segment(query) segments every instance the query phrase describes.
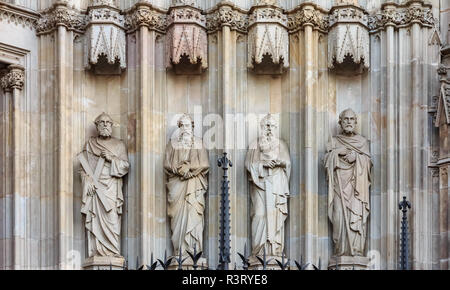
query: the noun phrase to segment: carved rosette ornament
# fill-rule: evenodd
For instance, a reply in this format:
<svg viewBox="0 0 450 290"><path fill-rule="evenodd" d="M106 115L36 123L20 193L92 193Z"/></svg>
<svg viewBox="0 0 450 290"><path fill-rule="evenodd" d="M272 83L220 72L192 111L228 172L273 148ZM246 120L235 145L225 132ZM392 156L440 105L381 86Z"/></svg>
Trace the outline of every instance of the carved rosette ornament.
<svg viewBox="0 0 450 290"><path fill-rule="evenodd" d="M200 9L195 7L195 1L189 0L177 0L169 10L169 14L167 18L166 51L166 67L174 67L176 74L198 74L208 68L208 48L206 26L206 18Z"/></svg>
<svg viewBox="0 0 450 290"><path fill-rule="evenodd" d="M248 67L258 74L279 74L289 67L289 45L288 22L287 15L284 14L282 9L277 6L277 1L261 0L256 2L257 5L250 10L248 37Z"/></svg>
<svg viewBox="0 0 450 290"><path fill-rule="evenodd" d="M368 24L368 13L358 6L352 5L339 5L332 8L330 12L329 24L328 47L328 67L331 69L338 68L343 64L347 65L350 62L352 70L361 72L370 67L370 44Z"/></svg>
<svg viewBox="0 0 450 290"><path fill-rule="evenodd" d="M86 31L86 48L85 65L88 69L92 65L97 65L101 56L106 56L107 64L112 65L118 64L120 68L118 71L120 74L120 69L126 69L126 52L125 21L124 17L115 5L114 1L110 0L93 0L91 5L88 9L88 23Z"/></svg>

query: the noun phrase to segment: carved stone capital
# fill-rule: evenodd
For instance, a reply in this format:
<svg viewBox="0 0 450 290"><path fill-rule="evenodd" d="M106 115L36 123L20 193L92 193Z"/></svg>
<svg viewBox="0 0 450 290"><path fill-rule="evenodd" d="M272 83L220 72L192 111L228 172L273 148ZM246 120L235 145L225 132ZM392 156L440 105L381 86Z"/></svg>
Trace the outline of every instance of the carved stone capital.
<svg viewBox="0 0 450 290"><path fill-rule="evenodd" d="M387 3L382 6L382 10L373 15L369 16L368 21L368 26L371 31L382 29L389 25L398 27L404 26L408 26L414 23L418 23L424 26L432 27L435 23L435 20L431 9L431 5L427 4L423 1L409 1L403 4Z"/></svg>
<svg viewBox="0 0 450 290"><path fill-rule="evenodd" d="M292 11L288 13L288 27L291 33L297 31L301 29L306 25L310 25L319 30L323 32L328 32L329 23L328 16L326 12L320 9L315 5L308 4L306 5L302 5Z"/></svg>
<svg viewBox="0 0 450 290"><path fill-rule="evenodd" d="M207 29L209 33L219 30L224 26L229 26L232 30L236 30L240 32L246 33L248 28L248 16L246 12L241 10L232 4L227 2L221 2L214 10L210 11L207 15Z"/></svg>
<svg viewBox="0 0 450 290"><path fill-rule="evenodd" d="M164 33L167 27L166 20L167 16L165 12L154 8L154 7L148 4L139 3L132 9L127 13L125 21L125 27L129 33L136 30L142 26L146 26L151 30L155 30Z"/></svg>
<svg viewBox="0 0 450 290"><path fill-rule="evenodd" d="M10 91L15 89L22 90L24 85L25 77L25 72L23 67L18 65L10 65L7 70L3 71L3 75L0 79L0 85L2 89L6 92L6 91Z"/></svg>
<svg viewBox="0 0 450 290"><path fill-rule="evenodd" d="M43 12L41 16L36 25L36 30L38 34L42 34L51 32L55 30L58 26L64 26L68 29L83 33L87 24L87 18L85 14L83 14L76 10L68 7L66 2L56 2L53 7Z"/></svg>
<svg viewBox="0 0 450 290"><path fill-rule="evenodd" d="M202 14L201 10L191 6L174 6L170 8L167 20L166 49L166 67L176 66L175 72L179 73L200 73L208 67L208 49L206 27L206 17ZM184 69L179 69L179 66L184 66Z"/></svg>

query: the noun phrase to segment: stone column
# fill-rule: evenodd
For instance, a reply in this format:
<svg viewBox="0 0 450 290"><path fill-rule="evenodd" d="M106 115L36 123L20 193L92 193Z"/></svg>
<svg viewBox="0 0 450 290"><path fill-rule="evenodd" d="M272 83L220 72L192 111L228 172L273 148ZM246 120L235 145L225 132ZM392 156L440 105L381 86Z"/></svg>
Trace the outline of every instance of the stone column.
<svg viewBox="0 0 450 290"><path fill-rule="evenodd" d="M235 112L235 108L234 103L235 99L232 93L232 86L231 63L236 61L232 58L231 50L233 50L234 42L232 41L231 30L230 26L224 24L221 31L222 37L222 85L223 118L224 122L223 140L224 148L224 152L227 152L230 159L235 164L236 157L235 146L236 136L234 130L234 120L233 115ZM230 260L231 262L228 268L231 269L235 259L236 247L236 228L235 224L237 220L236 216L236 171L232 166L229 171L230 189L229 195L230 199L230 207L231 233L230 237L231 241Z"/></svg>
<svg viewBox="0 0 450 290"><path fill-rule="evenodd" d="M395 90L395 58L394 27L394 23L388 23L385 31L386 39L386 186L384 199L382 199L382 210L386 211L381 215L387 217L385 233L386 237L386 260L388 269L396 269L397 252L397 234L398 230L397 205L398 204L396 190L396 174L395 170L396 164L396 153L395 155L396 141Z"/></svg>
<svg viewBox="0 0 450 290"><path fill-rule="evenodd" d="M315 101L314 80L313 76L315 75L314 68L314 50L315 46L313 34L313 25L307 22L304 26L304 41L305 69L303 83L305 87L304 114L304 157L304 190L305 228L305 239L304 253L306 262L313 262L313 254L317 246L316 232L317 226L317 213L314 209L317 205L317 193L314 187L314 180L317 176L314 164L316 161L314 158L315 138L316 134L314 128L315 124L314 119L314 105Z"/></svg>
<svg viewBox="0 0 450 290"><path fill-rule="evenodd" d="M12 269L23 269L26 265L26 223L22 221L26 218L26 209L21 205L25 204L26 196L26 173L25 168L26 138L25 134L26 119L23 113L23 95L22 93L24 85L24 67L17 65L10 65L7 72L3 77L1 82L6 98L9 98L9 122L10 126L9 129L12 135L11 142L11 149L7 149L12 156L12 173L10 171L12 195L12 262Z"/></svg>
<svg viewBox="0 0 450 290"><path fill-rule="evenodd" d="M26 126L26 118L21 109L23 105L23 97L22 92L24 84L24 68L17 65L11 65L7 68L11 69L8 75L10 94L12 101L12 131L13 165L12 163L13 171L13 229L14 269L21 269L25 266L26 260L26 250L25 223L22 222L26 214L26 210L22 206L26 197L26 174L25 167L26 139L24 126Z"/></svg>
<svg viewBox="0 0 450 290"><path fill-rule="evenodd" d="M57 126L57 179L58 221L58 265L59 269L70 269L72 268L68 261L68 254L73 248L73 161L74 153L72 149L72 109L71 84L73 80L72 75L73 59L72 55L73 45L73 37L72 32L67 30L67 27L62 24L58 24L56 32L57 45L56 52L57 58L56 63L57 69L56 73L57 85L57 116L56 120Z"/></svg>

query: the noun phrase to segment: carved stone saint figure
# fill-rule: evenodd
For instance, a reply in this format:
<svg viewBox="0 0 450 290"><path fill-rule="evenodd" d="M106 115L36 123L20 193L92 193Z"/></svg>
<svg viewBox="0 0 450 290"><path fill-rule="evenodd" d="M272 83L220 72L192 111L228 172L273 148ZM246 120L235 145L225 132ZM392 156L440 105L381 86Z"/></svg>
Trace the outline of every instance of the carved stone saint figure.
<svg viewBox="0 0 450 290"><path fill-rule="evenodd" d="M250 146L246 157L245 166L248 171L251 182L250 195L251 193L251 223L252 245L252 254L256 256L264 254L264 248L266 255L279 257L283 255L285 234L285 224L288 214L289 181L290 177L291 165L288 147L284 141L275 136L278 126L277 121L270 113L260 121L260 136Z"/></svg>
<svg viewBox="0 0 450 290"><path fill-rule="evenodd" d="M87 232L88 254L89 257L120 257L120 246L121 220L123 200L123 195L122 188L123 182L122 178L128 173L129 165L126 146L123 141L112 137L112 129L113 121L108 114L103 113L95 119L95 123L98 132L98 136L90 138L85 145L83 150L78 156L81 166L80 173L82 181L82 202L81 213L85 215L85 227Z"/></svg>
<svg viewBox="0 0 450 290"><path fill-rule="evenodd" d="M365 256L365 246L366 242L368 217L370 212L369 197L369 189L371 182L371 169L372 165L368 140L355 132L355 127L357 123L357 117L353 110L347 109L342 112L339 117L339 123L342 129L342 134L332 137L327 147L327 153L324 160L328 178L328 215L331 222L333 230L334 256L338 257L343 256Z"/></svg>
<svg viewBox="0 0 450 290"><path fill-rule="evenodd" d="M205 209L205 195L208 185L209 162L207 152L202 142L201 138L195 137L193 133L194 127L193 119L189 115L183 114L178 121L178 132L168 143L165 154L164 167L167 178L168 214L171 224L172 240L175 256L181 251L183 256L187 256L187 251L193 252L195 247L197 253L203 250L204 213Z"/></svg>

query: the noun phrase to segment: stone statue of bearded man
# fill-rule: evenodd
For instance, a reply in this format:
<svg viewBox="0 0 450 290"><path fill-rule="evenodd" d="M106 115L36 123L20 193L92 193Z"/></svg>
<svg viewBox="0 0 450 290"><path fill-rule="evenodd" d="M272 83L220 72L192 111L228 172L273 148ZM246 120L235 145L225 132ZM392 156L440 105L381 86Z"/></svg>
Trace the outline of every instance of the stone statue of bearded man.
<svg viewBox="0 0 450 290"><path fill-rule="evenodd" d="M368 140L355 132L355 128L357 123L357 116L353 110L347 109L342 112L339 117L339 123L342 129L342 134L332 137L327 147L327 153L324 160L328 178L328 215L333 227L334 257L364 257L366 244L368 219L370 208L369 188L371 183L371 169L372 165Z"/></svg>
<svg viewBox="0 0 450 290"><path fill-rule="evenodd" d="M285 142L276 136L278 125L277 121L272 114L268 114L260 123L260 134L259 138L251 143L246 157L245 164L251 183L250 193L251 195L251 223L252 245L252 254L255 256L262 256L264 251L268 257L280 258L283 255L285 235L285 222L288 216L288 210L289 182L291 169L291 165L288 146Z"/></svg>
<svg viewBox="0 0 450 290"><path fill-rule="evenodd" d="M123 183L122 178L128 173L129 165L126 146L123 141L112 137L112 129L113 121L108 114L103 113L95 119L95 123L99 136L91 137L84 147L84 149L78 156L81 166L80 173L82 181L82 203L81 212L85 217L85 226L87 233L87 240L88 258L94 258L89 261L90 265L102 266L122 266L123 260L120 254L121 217L122 213L123 197L122 187Z"/></svg>
<svg viewBox="0 0 450 290"><path fill-rule="evenodd" d="M208 186L209 161L207 152L203 144L202 139L194 136L194 123L192 119L189 115L184 114L178 121L178 133L169 141L165 152L164 167L167 178L168 214L170 219L170 223L172 235L172 240L175 256L181 252L183 257L188 257L187 250L193 254L195 249L197 253L203 250L204 212L205 210L205 196ZM186 261L186 265L193 261Z"/></svg>

